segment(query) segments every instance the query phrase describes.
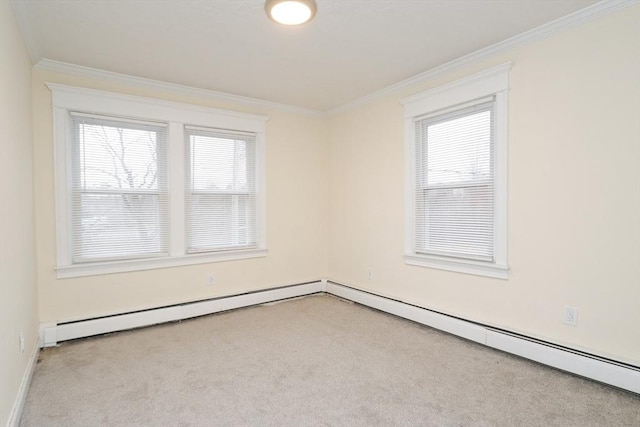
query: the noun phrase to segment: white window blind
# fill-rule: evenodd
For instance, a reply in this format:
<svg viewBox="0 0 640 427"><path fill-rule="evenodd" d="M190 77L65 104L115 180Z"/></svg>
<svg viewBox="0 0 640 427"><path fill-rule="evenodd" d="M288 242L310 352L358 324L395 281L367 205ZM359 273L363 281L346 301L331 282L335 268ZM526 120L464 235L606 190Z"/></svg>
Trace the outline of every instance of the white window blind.
<svg viewBox="0 0 640 427"><path fill-rule="evenodd" d="M416 230L415 251L419 253L454 257L485 261L494 261L494 101L485 99L478 104L439 115L418 118L415 122L416 148Z"/></svg>
<svg viewBox="0 0 640 427"><path fill-rule="evenodd" d="M168 255L168 215L166 169L167 127L162 124L76 113L71 113L72 179L71 215L72 219L72 254L74 263L153 257Z"/></svg>
<svg viewBox="0 0 640 427"><path fill-rule="evenodd" d="M257 247L256 217L256 139L255 134L186 126L185 131L187 168L186 187L187 253L193 253L252 248Z"/></svg>

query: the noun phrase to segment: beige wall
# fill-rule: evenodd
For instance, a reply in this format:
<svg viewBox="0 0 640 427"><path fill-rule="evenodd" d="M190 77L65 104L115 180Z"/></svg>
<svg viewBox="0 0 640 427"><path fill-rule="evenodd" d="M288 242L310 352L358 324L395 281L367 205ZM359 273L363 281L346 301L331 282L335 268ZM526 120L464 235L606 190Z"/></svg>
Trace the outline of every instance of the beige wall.
<svg viewBox="0 0 640 427"><path fill-rule="evenodd" d="M0 204L0 425L6 425L16 398L20 384L36 344L38 331L35 256L31 129L31 64L17 27L9 1L0 1ZM24 354L20 352L19 337L22 332L26 344Z"/></svg>
<svg viewBox="0 0 640 427"><path fill-rule="evenodd" d="M435 310L636 364L640 362L640 27L638 5L581 26L441 76L432 81L410 87L395 95L338 115L329 119L330 232L329 273L332 280ZM403 112L399 99L508 61L512 61L509 119L509 281L404 265L403 259L404 178L403 161ZM578 327L562 325L562 311L565 304L579 307ZM374 280L368 280L367 269L373 269Z"/></svg>
<svg viewBox="0 0 640 427"><path fill-rule="evenodd" d="M2 8L3 64L13 64L10 70L2 68L2 261L11 260L11 269L2 268L3 416L12 400L27 360L9 343L17 341L18 328L28 329L28 347L35 342L33 305L35 301L30 197L20 198L30 192L29 99L33 101L33 131L39 321L58 322L123 312L315 280L322 277L443 312L636 364L640 362L640 163L640 38L637 6L497 56L464 67L347 112L324 118L229 103L35 69L29 90L29 65L5 1ZM55 279L55 232L51 95L44 82L53 82L267 115L267 206L269 255L265 258L60 280ZM403 264L404 174L402 98L507 61L512 61L510 101L509 180L509 254L512 276L506 281L410 266ZM580 307L577 328L560 323L564 304ZM25 205L19 210L6 208L5 200L18 200ZM206 273L215 273L218 285L205 286ZM11 114L10 127L5 129L5 115ZM367 279L367 269L373 269L374 279ZM5 253L8 235L12 253ZM13 56L5 61L5 50Z"/></svg>
<svg viewBox="0 0 640 427"><path fill-rule="evenodd" d="M327 274L327 237L325 232L328 219L326 174L327 153L324 118L244 106L202 98L181 96L168 92L130 87L125 84L72 76L34 69L33 76L33 92L37 242L40 308L40 322L56 322L93 317L197 300L255 290L317 280ZM171 100L270 116L266 131L268 256L264 258L206 264L128 273L112 274L57 280L55 274L55 214L51 95L44 82L51 82ZM205 285L207 273L215 273L217 285Z"/></svg>

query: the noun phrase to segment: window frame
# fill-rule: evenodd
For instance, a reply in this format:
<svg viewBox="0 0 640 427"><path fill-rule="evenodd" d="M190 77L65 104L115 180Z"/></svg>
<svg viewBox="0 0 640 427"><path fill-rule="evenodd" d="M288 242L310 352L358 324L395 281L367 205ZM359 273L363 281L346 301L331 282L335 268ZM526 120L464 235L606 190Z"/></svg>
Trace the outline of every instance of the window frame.
<svg viewBox="0 0 640 427"><path fill-rule="evenodd" d="M163 203L168 208L167 170L166 163L167 139L166 124L158 122L152 122L102 116L90 114L71 112L70 123L71 129L70 144L72 163L72 185L72 207L71 212L72 234L82 227L79 222L80 218L73 215L78 212L76 204L81 205L82 195L92 194L113 195L120 195L120 196L136 194L158 196L159 226L168 222L168 209L163 209ZM112 189L88 189L81 186L82 178L81 166L80 127L86 123L79 123L83 119L88 119L102 125L116 125L130 129L145 127L165 128L162 132L164 137L157 141L155 149L156 153L157 185L155 189ZM102 262L128 260L168 256L168 225L161 235L164 239L160 244L166 249L161 252L152 252L129 255L105 256L101 258L93 259L89 257L83 259L76 248L72 248L72 264L84 264L92 262ZM162 163L166 164L164 169L157 167ZM156 132L157 139L160 132Z"/></svg>
<svg viewBox="0 0 640 427"><path fill-rule="evenodd" d="M404 258L405 264L504 279L508 279L509 274L507 238L508 220L507 214L508 166L508 97L509 83L508 78L511 64L507 63L467 77L420 93L402 100L401 103L404 107L405 135L405 239ZM442 255L420 253L416 249L416 189L418 184L416 174L416 159L417 155L415 123L427 116L435 116L463 110L480 100L491 96L495 98L494 113L495 132L494 147L494 253L493 261L476 260Z"/></svg>
<svg viewBox="0 0 640 427"><path fill-rule="evenodd" d="M225 138L231 140L232 136L235 144L236 141L244 141L250 149L248 159L255 159L256 153L256 145L255 134L251 133L226 130L222 129L206 128L190 126L185 127L185 175L186 179L185 186L186 195L187 199L196 195L221 196L231 196L232 211L237 210L238 196L245 196L249 199L256 193L255 184L255 180L250 179L248 172L250 168L247 168L247 180L251 185L245 190L214 190L194 189L191 184L194 171L191 169L192 161L191 152L192 148L191 143L192 142L188 135L197 135L206 137L216 133L218 138ZM208 252L217 252L233 250L255 248L257 244L253 243L244 245L233 245L226 247L206 249L202 248L197 248L189 244L189 235L191 224L188 213L189 209L193 207L189 202L185 202L185 206L187 218L186 223L186 235L187 239L186 250L187 254L198 254ZM248 223L246 227L253 229L250 235L256 235L255 224Z"/></svg>
<svg viewBox="0 0 640 427"><path fill-rule="evenodd" d="M133 271L261 257L267 255L266 225L265 138L267 117L175 102L75 87L53 83L46 83L52 93L53 121L56 227L56 278L64 278ZM71 111L125 119L160 122L168 124L167 170L169 199L168 216L169 256L112 261L73 263L72 242L72 178ZM185 199L185 157L184 126L194 126L255 133L256 147L255 159L257 248L188 254L186 250Z"/></svg>

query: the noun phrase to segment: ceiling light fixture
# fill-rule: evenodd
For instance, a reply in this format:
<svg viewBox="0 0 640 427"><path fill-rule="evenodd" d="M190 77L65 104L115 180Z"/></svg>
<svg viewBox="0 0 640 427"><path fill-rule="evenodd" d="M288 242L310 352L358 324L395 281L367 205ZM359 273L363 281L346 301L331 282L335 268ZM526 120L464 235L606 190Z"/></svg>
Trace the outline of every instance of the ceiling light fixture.
<svg viewBox="0 0 640 427"><path fill-rule="evenodd" d="M317 7L314 0L267 0L265 3L265 10L268 17L276 22L286 25L294 26L303 24L312 20L316 13Z"/></svg>

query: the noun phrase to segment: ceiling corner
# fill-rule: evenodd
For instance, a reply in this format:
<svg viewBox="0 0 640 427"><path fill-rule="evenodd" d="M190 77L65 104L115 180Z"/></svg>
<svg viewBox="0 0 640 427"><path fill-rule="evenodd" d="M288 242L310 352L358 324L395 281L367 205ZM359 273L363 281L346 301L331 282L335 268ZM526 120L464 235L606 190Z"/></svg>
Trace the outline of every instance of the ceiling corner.
<svg viewBox="0 0 640 427"><path fill-rule="evenodd" d="M29 18L29 14L27 2L24 0L10 0L15 17L27 51L33 65L37 64L42 58L42 49L38 42L38 38Z"/></svg>

